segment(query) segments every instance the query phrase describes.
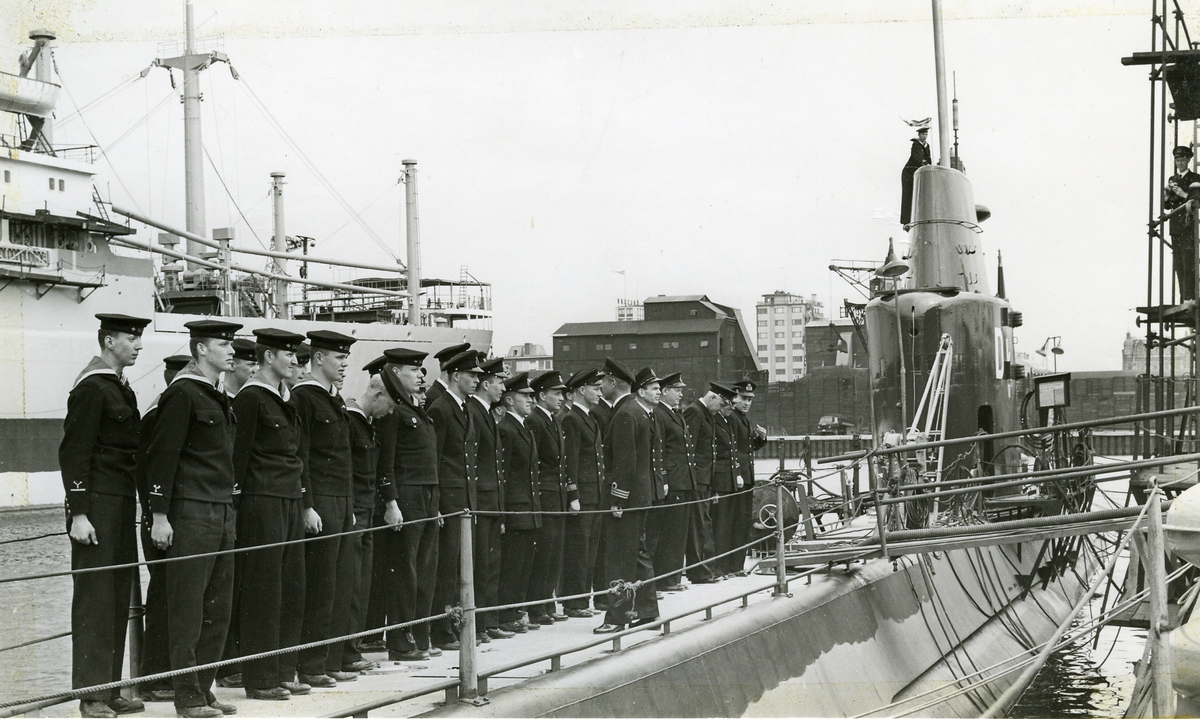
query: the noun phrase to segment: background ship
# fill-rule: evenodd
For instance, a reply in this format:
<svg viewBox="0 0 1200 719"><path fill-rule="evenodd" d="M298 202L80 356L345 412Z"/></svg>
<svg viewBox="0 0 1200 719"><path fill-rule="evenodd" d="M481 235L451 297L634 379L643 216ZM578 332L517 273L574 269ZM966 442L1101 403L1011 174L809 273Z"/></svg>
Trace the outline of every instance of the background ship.
<svg viewBox="0 0 1200 719"><path fill-rule="evenodd" d="M96 312L120 312L154 319L143 336L144 350L127 374L143 408L163 389L162 358L186 352L186 322L205 316L224 316L246 325L241 335L269 325L300 333L331 328L357 337L345 390L352 397L366 380L357 369L390 346L409 345L431 352L462 341L486 352L491 344L491 287L463 272L458 281L421 277L415 160L404 161L407 218L406 261L393 267L346 258L320 258L308 253L309 239L286 235L282 173L270 177L275 210L272 247L264 250L237 244L232 229L206 230L200 120L199 74L213 63L227 60L223 53L196 46L191 3L186 4L187 38L178 55L155 59L156 66L182 71L187 227L180 230L129 209L126 214L161 230L150 239L134 230L102 197L95 181L96 146L69 147L54 143L53 116L58 96L52 49L54 32L40 29L29 34L34 45L22 56L18 73L0 73L0 180L0 374L6 378L0 387L0 506L59 503L63 496L56 458L67 395L80 368L96 353ZM362 276L343 282L310 278L309 265L352 269ZM271 258L265 269L237 259L243 255Z"/></svg>

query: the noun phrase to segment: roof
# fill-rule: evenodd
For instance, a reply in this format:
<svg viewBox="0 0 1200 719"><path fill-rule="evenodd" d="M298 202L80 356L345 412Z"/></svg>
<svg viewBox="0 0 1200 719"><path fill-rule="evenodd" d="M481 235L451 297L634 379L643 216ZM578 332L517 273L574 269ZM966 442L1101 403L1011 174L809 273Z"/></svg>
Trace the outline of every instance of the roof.
<svg viewBox="0 0 1200 719"><path fill-rule="evenodd" d="M707 319L593 322L564 324L554 332L553 337L582 336L684 334L714 333L720 331L725 325L726 320L722 318Z"/></svg>
<svg viewBox="0 0 1200 719"><path fill-rule="evenodd" d="M688 302L710 302L709 298L705 295L666 296L662 295L648 298L642 304L661 303Z"/></svg>

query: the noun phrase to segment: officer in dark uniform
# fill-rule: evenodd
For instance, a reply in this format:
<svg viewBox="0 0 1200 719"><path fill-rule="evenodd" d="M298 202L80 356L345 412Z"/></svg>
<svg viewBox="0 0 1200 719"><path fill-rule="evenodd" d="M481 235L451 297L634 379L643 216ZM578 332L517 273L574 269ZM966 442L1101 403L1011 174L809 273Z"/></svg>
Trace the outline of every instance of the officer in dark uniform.
<svg viewBox="0 0 1200 719"><path fill-rule="evenodd" d="M139 670L140 677L170 671L170 662L166 608L165 565L151 565L147 567L149 578L144 604L144 629ZM142 518L150 518L149 485L145 471L147 454L157 416L159 395L141 418L137 466L138 493ZM174 693L169 679L163 679L139 686L142 699L151 702L174 702ZM151 540L151 521L142 521L139 528L144 561L155 561L165 558L166 552L158 549ZM192 361L191 355L173 355L164 359L164 383L169 386L176 374Z"/></svg>
<svg viewBox="0 0 1200 719"><path fill-rule="evenodd" d="M190 332L189 349L194 361L178 373L161 397L146 462L152 516L151 540L171 558L229 550L234 547L235 521L233 499L238 490L233 465L235 419L227 396L216 387L222 373L232 370L232 338L241 325L218 320L202 320L185 323ZM171 670L187 669L219 660L224 647L232 603L234 563L230 554L166 563L167 612ZM173 678L176 714L185 717L216 717L237 711L235 707L218 702L211 691L215 670L206 670Z"/></svg>
<svg viewBox="0 0 1200 719"><path fill-rule="evenodd" d="M662 379L662 398L654 411L662 441L663 471L668 487L667 493L661 507L651 512L647 522L647 549L651 557L655 577L674 569L681 569L684 564L691 506L684 504L695 499L695 448L685 420L679 409L685 384L680 373L673 373ZM677 575L660 581L659 586L665 591L681 590L680 579Z"/></svg>
<svg viewBox="0 0 1200 719"><path fill-rule="evenodd" d="M443 367L449 378L448 389L429 405L428 414L434 424L438 455L439 511L445 515L477 507L477 481L476 466L479 440L466 404L478 386L481 372L476 351L467 350L444 362ZM436 587L432 605L440 611L443 607L460 605L461 518L456 517L445 521L440 529ZM443 650L458 650L459 642L452 621L448 618L437 621L431 629L433 645Z"/></svg>
<svg viewBox="0 0 1200 719"><path fill-rule="evenodd" d="M256 345L253 341L242 338L237 338L233 341L234 359L234 366L232 371L225 374L223 381L224 389L231 398L236 396L241 387L250 379L257 367L257 360L255 350Z"/></svg>
<svg viewBox="0 0 1200 719"><path fill-rule="evenodd" d="M349 363L349 353L356 339L327 329L306 333L312 348L309 376L292 387L291 401L299 419L299 455L303 468L303 484L310 489L303 495L305 507L314 509L319 519L317 535L337 535L352 529L355 521L353 506L353 470L351 454L350 419L340 392ZM338 578L339 567L348 573L351 556L349 545L342 549L343 537L334 538L304 544L305 594L301 643L305 644L330 638L335 605L345 614L349 607L351 584ZM354 681L358 674L341 672L341 666L326 665L329 649L327 645L303 650L299 655L298 679L302 683L317 687L332 687L339 681Z"/></svg>
<svg viewBox="0 0 1200 719"><path fill-rule="evenodd" d="M387 572L386 577L387 619L389 623L403 623L431 616L438 561L438 525L437 521L411 522L438 516L439 501L437 436L434 424L417 399L422 379L422 365L427 353L398 347L384 352L388 360L381 375L389 394L395 403L395 432L380 436L379 478L395 485L400 510L406 522L398 532L381 532L378 538ZM411 631L389 632L387 638L389 660L422 661L441 651L429 644L430 632L428 622L412 626Z"/></svg>
<svg viewBox="0 0 1200 719"><path fill-rule="evenodd" d="M72 570L136 562L136 512L136 467L140 417L135 396L124 375L125 368L134 365L142 346L141 333L150 320L116 314L98 314L100 355L92 359L77 378L69 396L59 459L65 491ZM133 568L73 575L72 624L72 684L75 689L120 680L133 572ZM80 710L83 716L108 717L145 710L140 701L123 699L118 690L106 690L81 697Z"/></svg>
<svg viewBox="0 0 1200 719"><path fill-rule="evenodd" d="M476 465L477 481L477 511L504 511L502 490L502 448L499 429L492 413L492 407L500 404L504 391L505 370L502 358L494 358L480 363L481 377L475 392L466 404L478 441ZM476 606L498 606L501 560L502 516L480 514L476 516L473 534L474 544L474 574ZM513 637L512 633L500 628L497 612L480 612L477 617L477 638L482 642Z"/></svg>
<svg viewBox="0 0 1200 719"><path fill-rule="evenodd" d="M237 521L237 547L244 548L304 538L306 524L302 464L299 454L299 420L289 398L286 379L293 374L296 363L295 354L304 336L282 330L270 328L255 330L258 371L241 389L232 406L237 417L234 469L241 490ZM299 644L305 592L304 545L287 545L237 554L239 651L245 656ZM264 700L287 700L292 693L304 694L309 690L294 681L294 654L243 663L243 682L248 698Z"/></svg>
<svg viewBox="0 0 1200 719"><path fill-rule="evenodd" d="M371 558L370 576L369 589L365 616L361 624L362 629L383 627L387 623L386 576L389 572L385 562L386 554L380 550L380 540L376 540L374 532L364 535L364 555L369 542ZM397 500L396 489L389 478L383 476L378 469L379 449L384 438L396 436L395 412L391 412L385 416L373 422L376 446L376 471L375 475L378 491L372 515L372 527L379 527L389 523L385 517L388 499ZM358 640L357 646L358 652L385 651L387 647L382 634ZM382 370L388 359L384 354L363 366L372 378L377 377L382 385Z"/></svg>
<svg viewBox="0 0 1200 719"><path fill-rule="evenodd" d="M355 528L371 527L377 501L383 508L381 515L386 524L396 527L402 519L393 487L377 482L378 445L375 425L390 415L395 405L386 391L378 373L387 358L381 357L363 367L372 375L366 388L357 400L347 400L346 404L350 419L354 493ZM335 606L331 634L336 637L361 632L366 628L367 612L372 580L374 532L363 532L344 537L341 541L348 544L351 557L345 572L340 564L338 570L339 582L349 582L350 603L345 610ZM379 667L376 663L364 658L359 639L332 645L327 665L340 667L342 672L360 672Z"/></svg>
<svg viewBox="0 0 1200 719"><path fill-rule="evenodd" d="M917 127L917 137L912 140L910 156L902 171L901 225L908 225L911 218L915 172L921 167L931 165L931 153L928 141L929 125L926 123Z"/></svg>
<svg viewBox="0 0 1200 719"><path fill-rule="evenodd" d="M651 368L639 369L632 386L637 398L623 403L613 416L610 431L613 465L610 473L611 485L608 498L611 513L604 516L606 543L605 567L607 580L630 582L651 577L639 563L639 552L644 550L644 536L647 511L624 512L625 510L651 507L655 499L656 470L655 446L659 440L653 413L661 395L660 381ZM610 597L604 623L592 631L598 635L622 631L627 623L637 626L651 622L659 616L654 586L641 586L632 599L625 597Z"/></svg>
<svg viewBox="0 0 1200 719"><path fill-rule="evenodd" d="M1197 205L1200 200L1200 176L1188 167L1194 155L1190 146L1177 146L1173 151L1176 173L1170 177L1164 190L1163 210L1168 212L1174 211L1169 220L1174 270L1179 286L1181 302L1194 299L1196 290L1196 259ZM1190 201L1190 206L1180 209Z"/></svg>
<svg viewBox="0 0 1200 719"><path fill-rule="evenodd" d="M631 385L634 380L634 372L623 363L606 357L602 370L601 398L594 411L604 440L604 457L606 472L613 467L609 431L612 417L618 406L632 398ZM604 530L605 524L602 520L597 548L597 557L592 573L593 592L605 592L609 586L605 576L605 541ZM607 594L598 594L593 597L593 603L597 611L604 611L607 606Z"/></svg>
<svg viewBox="0 0 1200 719"><path fill-rule="evenodd" d="M503 605L529 601L534 558L538 533L542 525L537 442L526 421L533 410L533 391L529 384L528 373L522 372L504 381L505 392L502 401L508 412L499 424L502 445L503 501L508 514L505 518L502 541L499 601ZM522 621L520 609L503 609L499 615L500 628L510 632L519 633L540 629L540 625Z"/></svg>
<svg viewBox="0 0 1200 719"><path fill-rule="evenodd" d="M602 514L586 512L601 509L605 474L603 438L599 421L594 411L601 399L602 372L596 369L585 369L573 375L566 384L573 393L574 400L563 421L566 477L578 488L582 513L568 516L566 521L562 571L563 594L568 596L592 591L591 572L596 563ZM587 597L563 602L567 617L585 618L593 616Z"/></svg>
<svg viewBox="0 0 1200 719"><path fill-rule="evenodd" d="M734 435L734 450L743 480L743 488L752 488L755 483L753 454L766 443L766 433L762 427L752 426L747 415L754 398L755 383L750 380L742 380L732 386L739 392L732 400L732 410L728 419ZM750 541L754 502L753 493L747 492L731 498L734 518L733 525L732 547L743 546ZM725 572L738 576L746 576L745 561L747 551L743 550L729 556Z"/></svg>
<svg viewBox="0 0 1200 719"><path fill-rule="evenodd" d="M683 410L683 415L695 447L696 499L709 499L713 497L713 472L716 459L715 428L716 414L726 406L737 391L723 384L711 383L708 392ZM712 558L716 553L711 511L712 505L708 503L699 503L692 506L686 557L686 563L690 566ZM710 563L689 568L687 575L692 584L717 582L720 576L719 570Z"/></svg>
<svg viewBox="0 0 1200 719"><path fill-rule="evenodd" d="M540 374L529 383L535 394L536 406L526 422L538 446L540 501L542 510L548 512L576 512L580 510L578 487L571 483L565 472L565 451L562 427L554 416L561 408L565 386L559 372L552 370ZM529 621L546 625L566 620L568 616L556 612L553 597L558 586L562 568L565 515L546 514L542 518L542 526L537 535L537 546L533 562L530 600L546 599L545 605L534 605L529 608Z"/></svg>
<svg viewBox="0 0 1200 719"><path fill-rule="evenodd" d="M734 549L734 529L739 511L738 498L731 495L743 489L744 483L738 455L734 450L734 430L729 418L732 411L732 399L714 414L713 431L714 460L712 467L712 487L715 498L712 510L712 518L715 553L719 556ZM719 557L714 564L714 572L719 578L729 574L730 556Z"/></svg>
<svg viewBox="0 0 1200 719"><path fill-rule="evenodd" d="M440 374L432 383L425 386L425 407L431 407L434 401L448 389L450 379L446 364L450 359L470 350L470 345L466 343L447 346L433 355L439 364Z"/></svg>

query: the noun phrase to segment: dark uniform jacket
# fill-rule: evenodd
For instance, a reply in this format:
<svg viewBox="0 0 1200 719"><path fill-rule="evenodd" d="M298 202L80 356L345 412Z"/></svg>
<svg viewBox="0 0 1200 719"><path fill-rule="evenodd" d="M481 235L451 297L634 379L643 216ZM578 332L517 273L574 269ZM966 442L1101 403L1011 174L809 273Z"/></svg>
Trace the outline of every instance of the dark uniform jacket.
<svg viewBox="0 0 1200 719"><path fill-rule="evenodd" d="M595 410L603 439L604 445L604 459L606 470L610 472L614 466L611 441L611 433L612 421L615 414L625 403L632 400L634 396L629 393L619 398L615 404L610 405L602 398Z"/></svg>
<svg viewBox="0 0 1200 719"><path fill-rule="evenodd" d="M624 402L612 417L611 428L613 463L611 475L610 500L612 507L631 508L650 506L657 497L656 482L657 464L655 446L659 440L654 416L636 401Z"/></svg>
<svg viewBox="0 0 1200 719"><path fill-rule="evenodd" d="M430 385L426 391L425 404L425 408L431 408L434 402L444 394L448 390L448 386L442 382L439 377Z"/></svg>
<svg viewBox="0 0 1200 719"><path fill-rule="evenodd" d="M476 466L478 443L475 428L464 402L460 405L459 400L449 392L445 392L429 405L428 414L435 427L436 447L439 459L438 480L445 511L457 511L464 508L477 508L477 483Z"/></svg>
<svg viewBox="0 0 1200 719"><path fill-rule="evenodd" d="M334 387L333 393L313 379L296 384L292 389L290 402L296 408L299 419L299 456L303 464L304 485L311 489L306 495L306 505L311 507L313 494L336 497L353 497L353 466L351 454L350 423L344 400Z"/></svg>
<svg viewBox="0 0 1200 719"><path fill-rule="evenodd" d="M694 444L695 470L694 476L697 488L712 488L713 470L716 459L714 436L714 413L698 400L688 405L683 411L683 415Z"/></svg>
<svg viewBox="0 0 1200 719"><path fill-rule="evenodd" d="M395 486L396 490L406 486L437 486L439 458L434 424L424 409L403 398L396 405L392 413L395 432L379 432L380 453L377 474L381 482L385 481Z"/></svg>
<svg viewBox="0 0 1200 719"><path fill-rule="evenodd" d="M140 417L135 394L124 379L95 356L79 376L69 395L63 439L59 449L59 460L69 514L85 514L90 510L89 492L125 496L135 496Z"/></svg>
<svg viewBox="0 0 1200 719"><path fill-rule="evenodd" d="M712 479L712 488L714 492L730 493L737 490L735 478L741 474L739 461L734 450L733 428L729 420L717 412L713 418L713 433L714 457Z"/></svg>
<svg viewBox="0 0 1200 719"><path fill-rule="evenodd" d="M178 373L160 399L146 463L152 513L169 513L172 499L179 498L213 503L232 504L234 494L240 491L235 480L233 461L236 421L228 397L200 373L193 362Z"/></svg>
<svg viewBox="0 0 1200 719"><path fill-rule="evenodd" d="M539 484L541 491L557 497L557 506L546 505L545 509L549 511L564 511L568 509L568 502L579 499L579 489L575 484L571 483L565 469L565 440L561 424L538 405L525 421L537 441L539 464Z"/></svg>
<svg viewBox="0 0 1200 719"><path fill-rule="evenodd" d="M765 439L754 433L750 422L746 414L735 409L728 419L731 426L734 431L735 446L738 463L746 487L752 487L755 483L753 454L765 444Z"/></svg>
<svg viewBox="0 0 1200 719"><path fill-rule="evenodd" d="M478 444L476 461L478 510L487 511L499 511L504 509L502 491L502 449L499 429L489 408L485 406L483 401L474 396L467 399L466 406L476 433Z"/></svg>
<svg viewBox="0 0 1200 719"><path fill-rule="evenodd" d="M149 451L150 442L157 419L158 405L162 395L158 395L141 418L137 456L137 468L135 473L139 502L143 516L149 520L151 516L148 475L146 471L146 464Z"/></svg>
<svg viewBox="0 0 1200 719"><path fill-rule="evenodd" d="M662 465L670 492L690 492L695 490L694 466L695 462L695 449L693 441L684 418L680 413L661 403L655 409L654 413L659 422L659 433L662 439L663 451Z"/></svg>
<svg viewBox="0 0 1200 719"><path fill-rule="evenodd" d="M1175 209L1189 200L1200 200L1200 189L1194 190L1189 187L1194 183L1200 183L1200 175L1190 170L1180 175L1172 175L1169 181L1177 185L1187 194L1187 198L1182 198L1168 188L1164 190L1163 210L1167 211ZM1190 240L1192 229L1192 215L1187 211L1182 211L1171 216L1169 223L1169 230L1172 237L1185 237Z"/></svg>
<svg viewBox="0 0 1200 719"><path fill-rule="evenodd" d="M378 448L375 426L358 407L347 406L349 420L353 491L353 507L356 512L375 508L377 495L384 503L396 496L384 497L384 488L377 483L376 474L378 459Z"/></svg>
<svg viewBox="0 0 1200 719"><path fill-rule="evenodd" d="M595 508L600 506L601 489L605 478L603 439L599 422L594 412L583 409L579 404L573 404L562 423L564 437L566 477L578 488L582 508Z"/></svg>
<svg viewBox="0 0 1200 719"><path fill-rule="evenodd" d="M392 476L386 476L381 472L380 468L384 454L384 442L389 437L393 443L397 431L396 426L397 416L394 411L382 417L369 421L373 431L375 450L375 465L374 469L375 495L381 505L399 498ZM389 452L394 456L394 445L388 444ZM352 433L356 424L352 418ZM364 420L366 415L361 415ZM352 434L352 445L354 441Z"/></svg>
<svg viewBox="0 0 1200 719"><path fill-rule="evenodd" d="M918 138L913 138L910 156L904 167L904 171L911 174L921 167L931 165L931 147L926 143L922 143Z"/></svg>
<svg viewBox="0 0 1200 719"><path fill-rule="evenodd" d="M232 404L237 421L233 468L242 494L304 500L305 506L311 506L310 488L306 484L299 452L300 431L299 420L295 407L288 401L289 390L283 386L284 394L257 379L251 378L239 392Z"/></svg>
<svg viewBox="0 0 1200 719"><path fill-rule="evenodd" d="M504 503L506 511L523 513L505 516L506 530L533 530L542 526L538 470L538 454L537 443L531 430L512 413L507 413L498 426L501 435Z"/></svg>

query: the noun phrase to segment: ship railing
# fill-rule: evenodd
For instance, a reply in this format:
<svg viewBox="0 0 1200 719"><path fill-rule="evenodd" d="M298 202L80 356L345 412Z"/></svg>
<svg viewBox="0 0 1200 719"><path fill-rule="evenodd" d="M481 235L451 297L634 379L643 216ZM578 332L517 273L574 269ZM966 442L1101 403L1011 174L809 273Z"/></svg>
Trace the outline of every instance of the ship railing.
<svg viewBox="0 0 1200 719"><path fill-rule="evenodd" d="M32 246L11 244L0 241L0 263L10 264L33 268L48 268L51 264L51 254L50 249Z"/></svg>

